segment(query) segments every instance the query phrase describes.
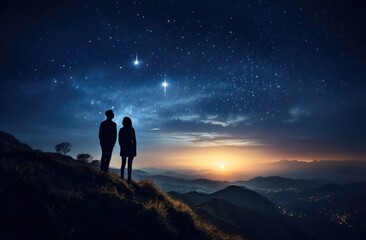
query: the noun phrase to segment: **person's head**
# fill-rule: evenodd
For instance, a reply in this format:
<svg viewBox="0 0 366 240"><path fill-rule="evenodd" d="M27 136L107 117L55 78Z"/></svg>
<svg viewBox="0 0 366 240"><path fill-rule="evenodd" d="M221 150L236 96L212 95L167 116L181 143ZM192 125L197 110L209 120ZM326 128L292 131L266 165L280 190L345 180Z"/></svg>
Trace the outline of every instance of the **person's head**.
<svg viewBox="0 0 366 240"><path fill-rule="evenodd" d="M122 123L124 127L132 127L132 120L128 117L124 117Z"/></svg>
<svg viewBox="0 0 366 240"><path fill-rule="evenodd" d="M105 113L105 114L108 120L109 119L113 119L114 117L114 115L113 110L107 110Z"/></svg>

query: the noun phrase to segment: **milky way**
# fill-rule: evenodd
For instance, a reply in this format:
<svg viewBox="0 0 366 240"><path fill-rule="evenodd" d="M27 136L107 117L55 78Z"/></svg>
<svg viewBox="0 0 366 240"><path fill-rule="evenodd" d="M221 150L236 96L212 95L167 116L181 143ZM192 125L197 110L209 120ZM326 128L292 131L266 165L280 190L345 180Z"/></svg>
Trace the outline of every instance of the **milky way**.
<svg viewBox="0 0 366 240"><path fill-rule="evenodd" d="M73 1L43 1L3 4L1 11L1 113L0 128L14 134L34 147L50 151L56 143L66 140L74 145L74 154L85 152L99 154L97 131L106 109L113 109L119 127L124 116L130 116L136 129L140 150L158 149L165 146L271 146L279 151L291 149L297 152L325 156L340 155L344 158L363 158L366 154L366 110L365 83L366 77L366 20L364 16L365 3L361 1L283 1L89 1L77 3Z"/></svg>

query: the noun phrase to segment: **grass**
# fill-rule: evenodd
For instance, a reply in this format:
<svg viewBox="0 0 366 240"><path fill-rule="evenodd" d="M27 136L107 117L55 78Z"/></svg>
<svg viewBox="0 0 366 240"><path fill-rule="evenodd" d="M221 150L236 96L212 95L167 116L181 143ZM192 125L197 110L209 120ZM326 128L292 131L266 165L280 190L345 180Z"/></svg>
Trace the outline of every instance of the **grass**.
<svg viewBox="0 0 366 240"><path fill-rule="evenodd" d="M59 154L45 153L38 151L29 152L1 153L0 166L0 239L201 239L240 239L240 237L227 235L212 225L206 223L199 219L192 209L183 203L173 199L156 186L152 181L142 180L129 185L116 174L102 174L94 167Z"/></svg>

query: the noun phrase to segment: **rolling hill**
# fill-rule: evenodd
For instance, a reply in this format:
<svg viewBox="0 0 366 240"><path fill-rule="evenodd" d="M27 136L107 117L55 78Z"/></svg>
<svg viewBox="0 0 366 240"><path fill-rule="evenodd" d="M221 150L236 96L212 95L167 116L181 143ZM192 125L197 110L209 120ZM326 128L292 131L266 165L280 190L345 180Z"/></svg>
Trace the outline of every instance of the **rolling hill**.
<svg viewBox="0 0 366 240"><path fill-rule="evenodd" d="M130 185L114 174L102 174L92 166L75 160L70 157L52 153L45 153L33 150L28 146L21 143L9 134L0 132L0 143L0 239L242 239L242 237L224 234L215 227L202 221L187 205L173 199L158 188L150 181L142 181L134 182Z"/></svg>
<svg viewBox="0 0 366 240"><path fill-rule="evenodd" d="M267 214L271 215L275 215L278 213L275 205L264 197L257 193L246 188L233 185L226 188L218 191L214 193L210 194L210 198L217 198L222 199L229 203L233 204L244 209L247 209Z"/></svg>
<svg viewBox="0 0 366 240"><path fill-rule="evenodd" d="M204 219L215 224L215 225L220 227L221 229L225 229L233 234L244 234L249 239L263 240L270 239L277 240L294 239L300 240L303 239L309 239L308 235L287 224L278 218L274 218L267 215L246 209L243 209L235 205L228 203L221 199L211 198L196 208L196 212Z"/></svg>
<svg viewBox="0 0 366 240"><path fill-rule="evenodd" d="M279 214L274 204L259 194L244 187L232 185L223 189L210 194L201 193L194 191L185 194L176 192L169 192L169 194L175 198L183 201L190 205L195 207L205 202L210 199L214 198L221 199L227 202L237 206L241 208L255 211L271 215Z"/></svg>
<svg viewBox="0 0 366 240"><path fill-rule="evenodd" d="M244 235L249 239L263 240L268 239L308 239L306 234L282 220L280 214L273 203L257 193L244 187L234 186L230 186L226 188L210 194L195 192L184 193L168 192L173 198L181 200L191 206L199 216L205 220L232 234L239 234Z"/></svg>

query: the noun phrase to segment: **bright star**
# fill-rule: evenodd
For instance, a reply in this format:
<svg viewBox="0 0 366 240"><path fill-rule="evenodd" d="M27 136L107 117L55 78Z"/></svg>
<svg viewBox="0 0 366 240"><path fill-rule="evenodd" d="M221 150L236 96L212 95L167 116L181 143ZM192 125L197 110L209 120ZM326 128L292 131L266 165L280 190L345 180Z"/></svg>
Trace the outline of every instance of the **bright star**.
<svg viewBox="0 0 366 240"><path fill-rule="evenodd" d="M162 84L162 85L165 89L168 85L168 82L167 84L166 79Z"/></svg>
<svg viewBox="0 0 366 240"><path fill-rule="evenodd" d="M135 66L137 66L141 63L138 59L138 55L136 53L136 58L134 62L133 62Z"/></svg>
<svg viewBox="0 0 366 240"><path fill-rule="evenodd" d="M167 84L166 78L162 84L161 84L164 89L164 95L166 95L166 89L168 86L168 82Z"/></svg>

